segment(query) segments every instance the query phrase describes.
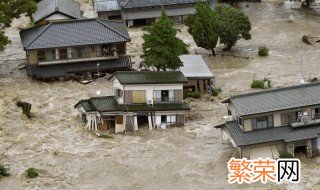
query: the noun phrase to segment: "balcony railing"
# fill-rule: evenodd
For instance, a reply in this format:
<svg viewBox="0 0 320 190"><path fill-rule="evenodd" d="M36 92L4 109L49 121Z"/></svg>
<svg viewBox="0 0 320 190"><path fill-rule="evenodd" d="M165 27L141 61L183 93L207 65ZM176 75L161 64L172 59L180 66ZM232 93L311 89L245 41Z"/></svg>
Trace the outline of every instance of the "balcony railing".
<svg viewBox="0 0 320 190"><path fill-rule="evenodd" d="M300 127L308 125L313 125L320 124L320 114L306 114L308 115L303 115L296 117L290 117L289 120L291 121L290 124L293 128Z"/></svg>
<svg viewBox="0 0 320 190"><path fill-rule="evenodd" d="M118 58L116 51L91 51L89 52L75 52L67 53L57 54L59 58L56 57L56 55L48 56L39 56L38 54L38 64L41 65L52 65L56 64L73 63L77 62L96 61L100 61L114 59Z"/></svg>

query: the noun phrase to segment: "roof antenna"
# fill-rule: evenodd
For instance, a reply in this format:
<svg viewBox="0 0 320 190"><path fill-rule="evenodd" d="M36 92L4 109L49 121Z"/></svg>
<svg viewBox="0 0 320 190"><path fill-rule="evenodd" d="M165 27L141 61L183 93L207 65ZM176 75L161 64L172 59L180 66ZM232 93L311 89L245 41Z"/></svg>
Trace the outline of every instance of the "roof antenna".
<svg viewBox="0 0 320 190"><path fill-rule="evenodd" d="M301 71L300 84L305 84L305 82L303 74L303 54L301 50L300 49L299 47L300 59L300 67Z"/></svg>
<svg viewBox="0 0 320 190"><path fill-rule="evenodd" d="M96 93L98 96L101 94L100 88L99 81L97 81L98 83L98 91L97 89ZM99 79L99 65L101 64L97 63L97 79Z"/></svg>

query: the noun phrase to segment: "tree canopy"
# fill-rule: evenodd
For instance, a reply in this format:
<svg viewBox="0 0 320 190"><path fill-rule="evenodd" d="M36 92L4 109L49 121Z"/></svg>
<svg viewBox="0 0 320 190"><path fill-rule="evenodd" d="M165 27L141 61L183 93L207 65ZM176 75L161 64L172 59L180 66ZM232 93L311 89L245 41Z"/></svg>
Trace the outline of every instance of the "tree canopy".
<svg viewBox="0 0 320 190"><path fill-rule="evenodd" d="M152 26L147 28L148 33L143 35L144 41L142 45L143 49L143 54L141 57L144 61L147 66L153 66L159 70L173 69L177 69L183 65L179 57L180 55L188 53L187 46L184 42L176 37L178 30L173 27L173 22L166 14L164 10L162 10L162 14L158 21L152 24Z"/></svg>
<svg viewBox="0 0 320 190"><path fill-rule="evenodd" d="M7 36L4 35L3 29L7 27L10 27L11 23L14 18L19 18L21 14L25 13L28 16L32 19L32 15L36 10L37 9L36 2L33 0L1 0L0 5L0 51L2 51L7 44L11 42L10 41Z"/></svg>
<svg viewBox="0 0 320 190"><path fill-rule="evenodd" d="M210 5L206 3L207 4L204 4L196 3L196 13L193 15L189 15L186 20L185 23L188 27L188 32L192 35L194 40L197 45L198 46L212 51L212 52L215 57L215 52L214 48L216 47L218 40L218 35L217 33L219 25L218 19L216 15L212 10Z"/></svg>
<svg viewBox="0 0 320 190"><path fill-rule="evenodd" d="M215 51L214 48L216 47L218 39L220 39L220 43L225 45L225 50L230 50L237 42L241 37L247 40L251 39L251 33L250 35L251 25L249 19L243 12L228 5L218 5L214 11L209 4L204 4L196 3L196 11L195 15L189 15L186 20L185 24L189 27L188 32L192 35L195 42L198 46L212 51L213 55L215 55Z"/></svg>
<svg viewBox="0 0 320 190"><path fill-rule="evenodd" d="M251 39L251 33L250 35L251 25L249 19L243 12L228 5L218 5L215 11L219 19L219 25L218 34L220 39L220 43L224 44L226 48L224 49L229 50L237 43L237 41L241 38L245 38L243 39L247 40Z"/></svg>

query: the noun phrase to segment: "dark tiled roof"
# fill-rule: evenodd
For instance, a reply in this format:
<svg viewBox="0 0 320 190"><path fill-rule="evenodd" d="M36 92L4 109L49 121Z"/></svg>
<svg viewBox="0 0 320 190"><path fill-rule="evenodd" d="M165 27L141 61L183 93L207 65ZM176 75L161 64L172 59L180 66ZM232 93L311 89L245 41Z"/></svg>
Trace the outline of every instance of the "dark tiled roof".
<svg viewBox="0 0 320 190"><path fill-rule="evenodd" d="M147 104L131 104L121 105L123 111L133 111L131 112L140 111L168 111L185 110L190 110L190 107L184 102L180 103L156 103L151 106Z"/></svg>
<svg viewBox="0 0 320 190"><path fill-rule="evenodd" d="M188 81L183 74L179 71L118 71L120 72L116 72L108 79L110 80L114 78L114 77L118 79L121 84L166 84L183 83L187 83Z"/></svg>
<svg viewBox="0 0 320 190"><path fill-rule="evenodd" d="M94 3L94 8L96 12L109 11L120 11L121 8L119 3L121 3L117 1L119 0L95 0Z"/></svg>
<svg viewBox="0 0 320 190"><path fill-rule="evenodd" d="M82 106L85 110L87 112L97 111L100 112L108 112L121 111L121 109L118 104L114 96L106 96L104 97L93 97L89 99L85 100L82 100L75 105L76 109L77 108L80 106Z"/></svg>
<svg viewBox="0 0 320 190"><path fill-rule="evenodd" d="M73 0L43 0L38 3L37 4L37 10L34 15L34 18L35 22L38 22L46 18L56 12L66 15L72 18L81 18L80 4L77 2Z"/></svg>
<svg viewBox="0 0 320 190"><path fill-rule="evenodd" d="M108 96L104 97L94 97L86 100L82 100L75 105L76 109L80 106L82 106L85 110L87 112L99 111L100 112L110 112L119 111L128 112L147 111L171 111L186 110L190 110L190 108L187 104L183 102L179 103L158 103L151 106L147 104L130 104L122 105L118 104L114 96Z"/></svg>
<svg viewBox="0 0 320 190"><path fill-rule="evenodd" d="M239 95L232 96L230 99L223 101L223 103L231 102L234 106L240 116L252 115L255 114L271 112L276 111L296 108L320 104L320 83L311 83L309 84L301 85L282 88L258 92Z"/></svg>
<svg viewBox="0 0 320 190"><path fill-rule="evenodd" d="M231 137L238 146L243 146L256 144L269 142L282 140L286 142L290 142L309 139L313 138L317 138L320 131L320 126L308 126L302 127L295 129L289 126L285 126L277 127L261 130L247 132L243 132L237 122L226 122L224 126L229 132Z"/></svg>
<svg viewBox="0 0 320 190"><path fill-rule="evenodd" d="M125 68L131 68L132 64L130 56L120 56L119 59L103 61L84 62L72 63L70 63L55 65L40 66L36 65L26 65L27 73L30 76L32 76L38 79L42 79L53 78L61 77L71 73L86 72L90 72L97 71L97 63L99 63L99 70L102 71L111 70L115 70Z"/></svg>
<svg viewBox="0 0 320 190"><path fill-rule="evenodd" d="M127 29L124 22L112 21L108 21L97 19L77 19L77 20L58 22L53 22L42 26L38 26L28 29L20 31L20 35L24 49L29 50L36 49L53 48L62 47L79 46L101 44L108 44L112 43L127 42L131 40L128 34Z"/></svg>

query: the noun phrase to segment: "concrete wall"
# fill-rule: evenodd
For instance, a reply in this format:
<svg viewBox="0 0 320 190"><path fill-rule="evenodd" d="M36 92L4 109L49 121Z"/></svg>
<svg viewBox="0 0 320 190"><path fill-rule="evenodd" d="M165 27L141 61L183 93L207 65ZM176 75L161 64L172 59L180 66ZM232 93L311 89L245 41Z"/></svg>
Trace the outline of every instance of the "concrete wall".
<svg viewBox="0 0 320 190"><path fill-rule="evenodd" d="M28 65L29 64L36 64L37 62L37 51L35 50L31 50L26 53L28 53L27 58Z"/></svg>
<svg viewBox="0 0 320 190"><path fill-rule="evenodd" d="M248 158L249 160L250 156L250 149L255 148L267 146L276 145L278 150L280 154L288 152L287 151L287 144L283 141L273 141L275 142L262 143L260 144L250 145L242 147L241 148L241 157L244 158Z"/></svg>

